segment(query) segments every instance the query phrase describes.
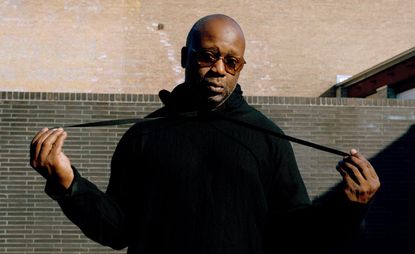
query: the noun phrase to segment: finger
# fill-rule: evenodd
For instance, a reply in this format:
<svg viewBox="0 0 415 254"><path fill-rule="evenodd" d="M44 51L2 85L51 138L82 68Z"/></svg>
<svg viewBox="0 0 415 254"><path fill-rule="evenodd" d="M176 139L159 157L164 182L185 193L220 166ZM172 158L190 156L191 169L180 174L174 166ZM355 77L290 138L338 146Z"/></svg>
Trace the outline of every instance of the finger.
<svg viewBox="0 0 415 254"><path fill-rule="evenodd" d="M38 158L44 163L53 147L57 138L62 132L64 130L60 129L56 129L56 131L53 131L42 143L41 152L40 150L39 156Z"/></svg>
<svg viewBox="0 0 415 254"><path fill-rule="evenodd" d="M367 160L361 161L363 160L357 161L356 162L356 158L353 158L353 162L357 164L361 169L362 174L364 175L366 179L377 179L378 177L376 172L372 165Z"/></svg>
<svg viewBox="0 0 415 254"><path fill-rule="evenodd" d="M341 174L342 178L346 173L342 167L340 166L340 162L339 162L336 167L337 171Z"/></svg>
<svg viewBox="0 0 415 254"><path fill-rule="evenodd" d="M31 144L35 143L39 138L41 135L47 131L48 131L48 128L42 128L34 137L32 140Z"/></svg>
<svg viewBox="0 0 415 254"><path fill-rule="evenodd" d="M51 153L56 156L57 155L58 155L62 152L62 148L65 140L67 138L67 134L64 130L57 138L52 149Z"/></svg>
<svg viewBox="0 0 415 254"><path fill-rule="evenodd" d="M363 183L367 180L366 179L362 173L360 168L355 166L354 164L347 161L344 161L343 165L342 165L347 173L352 174L353 174L354 178L359 182L357 183Z"/></svg>
<svg viewBox="0 0 415 254"><path fill-rule="evenodd" d="M380 186L380 182L378 177L375 172L372 166L371 168L375 174L375 177L371 177L363 179L360 179L358 178L360 182L358 191L359 190L362 191L362 192L367 194L372 195L378 190ZM364 172L365 172L370 169L368 168L363 168L362 176L364 177ZM348 163L347 162L343 162L345 163L340 163L340 166L351 166L346 164ZM346 170L343 167L343 170L347 171L347 167ZM352 164L351 164L352 167L354 165ZM352 172L357 172L355 171L354 171ZM368 174L367 174L365 175L370 175Z"/></svg>
<svg viewBox="0 0 415 254"><path fill-rule="evenodd" d="M353 148L350 150L350 155L352 155L352 156L357 154L358 153L357 149Z"/></svg>
<svg viewBox="0 0 415 254"><path fill-rule="evenodd" d="M49 128L44 128L37 132L37 133L32 140L30 146L30 161L33 166L32 161L34 160L36 152L36 145L35 145L40 136L45 133L48 129Z"/></svg>
<svg viewBox="0 0 415 254"><path fill-rule="evenodd" d="M342 177L343 175L343 180L349 188L353 189L357 189L359 188L359 184L355 182L357 181L353 179L352 178L345 169L340 166L339 165L339 170L341 170L343 172Z"/></svg>
<svg viewBox="0 0 415 254"><path fill-rule="evenodd" d="M39 157L40 152L42 148L43 143L47 138L50 135L55 131L57 130L55 129L50 129L44 132L40 135L39 136L33 144L34 148L33 156L33 160L37 161Z"/></svg>
<svg viewBox="0 0 415 254"><path fill-rule="evenodd" d="M366 164L370 164L366 158L359 152L356 151L354 154L353 151L354 149L351 150L351 154L350 158L356 161L358 161Z"/></svg>
<svg viewBox="0 0 415 254"><path fill-rule="evenodd" d="M354 150L356 149L352 149L350 159L360 168L362 173L365 177L366 179L373 178L378 178L376 172L370 162L360 153L356 151L354 154L353 151Z"/></svg>
<svg viewBox="0 0 415 254"><path fill-rule="evenodd" d="M350 163L347 163L347 158L339 162L338 166L343 170L344 174L346 174L354 181L358 184L360 184L364 182L365 180L361 174L360 173L358 168L354 165Z"/></svg>
<svg viewBox="0 0 415 254"><path fill-rule="evenodd" d="M364 194L366 193L364 191L362 192L361 186L357 184L354 180L351 179L349 175L345 174L343 178L344 180L344 186L343 190L349 200L358 202L365 203L365 199L366 201L367 199Z"/></svg>

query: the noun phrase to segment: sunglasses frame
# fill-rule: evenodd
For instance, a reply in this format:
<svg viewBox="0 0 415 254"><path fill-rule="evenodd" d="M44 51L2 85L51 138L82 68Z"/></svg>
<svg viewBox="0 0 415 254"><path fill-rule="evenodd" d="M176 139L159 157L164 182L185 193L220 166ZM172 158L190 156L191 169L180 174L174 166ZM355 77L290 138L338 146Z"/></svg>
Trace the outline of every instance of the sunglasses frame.
<svg viewBox="0 0 415 254"><path fill-rule="evenodd" d="M226 62L226 58L221 55L219 51L218 52L217 56L215 57L214 61L209 62L201 61L200 58L201 51L196 51L196 50L192 48L192 52L195 53L196 57L196 60L200 68L201 67L212 67L217 61L222 60L224 64L226 72L232 75L235 75L236 73L241 71L246 63L245 59L243 57L237 58L239 57L235 57L233 58L237 59L240 64L237 65L236 68L229 67L227 63Z"/></svg>

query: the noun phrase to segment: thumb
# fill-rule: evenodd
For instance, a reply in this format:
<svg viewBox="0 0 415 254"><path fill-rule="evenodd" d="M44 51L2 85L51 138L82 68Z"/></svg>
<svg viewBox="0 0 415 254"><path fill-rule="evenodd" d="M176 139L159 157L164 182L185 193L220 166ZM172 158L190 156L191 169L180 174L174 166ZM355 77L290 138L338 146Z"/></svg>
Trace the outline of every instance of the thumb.
<svg viewBox="0 0 415 254"><path fill-rule="evenodd" d="M352 155L355 155L359 152L354 148L353 147L350 151L351 156Z"/></svg>

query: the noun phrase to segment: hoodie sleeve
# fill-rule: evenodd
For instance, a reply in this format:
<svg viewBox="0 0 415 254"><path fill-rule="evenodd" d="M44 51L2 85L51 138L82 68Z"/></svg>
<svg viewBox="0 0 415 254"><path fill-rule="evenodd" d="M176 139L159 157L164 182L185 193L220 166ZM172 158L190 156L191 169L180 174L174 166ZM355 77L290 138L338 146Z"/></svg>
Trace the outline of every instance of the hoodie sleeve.
<svg viewBox="0 0 415 254"><path fill-rule="evenodd" d="M304 253L307 251L322 253L334 247L340 246L350 242L357 237L360 231L368 206L349 201L342 192L342 184L338 185L321 199L311 202L304 183L298 168L292 148L288 141L280 140L277 143L275 159L276 161L274 174L268 197L268 206L269 210L266 229L265 242L265 248L271 253Z"/></svg>
<svg viewBox="0 0 415 254"><path fill-rule="evenodd" d="M73 167L75 177L68 191L48 180L45 191L52 198L57 201L65 215L75 224L79 227L86 236L95 241L103 245L119 250L125 248L128 243L128 220L125 212L127 208L121 196L120 186L123 186L123 174L134 157L130 155L132 139L128 131L123 137L119 143L114 154L111 166L111 174L108 187L105 193L98 189L96 185L81 176L79 172Z"/></svg>

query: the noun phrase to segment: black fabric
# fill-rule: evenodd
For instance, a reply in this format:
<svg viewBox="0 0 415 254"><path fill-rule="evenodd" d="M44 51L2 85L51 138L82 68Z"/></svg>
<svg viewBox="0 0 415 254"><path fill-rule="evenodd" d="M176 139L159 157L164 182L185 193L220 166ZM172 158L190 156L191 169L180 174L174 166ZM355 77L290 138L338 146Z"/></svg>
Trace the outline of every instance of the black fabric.
<svg viewBox="0 0 415 254"><path fill-rule="evenodd" d="M128 246L128 253L156 254L171 253L231 254L288 253L317 250L356 231L364 213L365 207L346 201L340 191L322 204L312 205L297 167L295 158L289 142L222 119L206 108L193 95L192 89L186 85L180 85L171 93L164 91L159 94L166 106L153 113L149 117L167 117L137 124L130 128L120 141L112 159L110 181L105 194L99 190L75 170L75 178L71 188L65 193L54 188L52 183L47 188L48 194L59 202L65 214L90 238L118 250ZM239 84L227 101L217 110L222 114L271 129L283 133L278 127L259 112L248 105L243 98ZM182 113L196 110L198 114L185 117L171 117Z"/></svg>

